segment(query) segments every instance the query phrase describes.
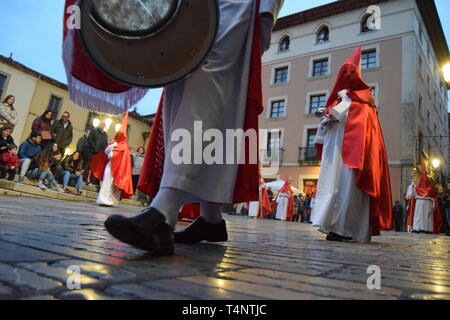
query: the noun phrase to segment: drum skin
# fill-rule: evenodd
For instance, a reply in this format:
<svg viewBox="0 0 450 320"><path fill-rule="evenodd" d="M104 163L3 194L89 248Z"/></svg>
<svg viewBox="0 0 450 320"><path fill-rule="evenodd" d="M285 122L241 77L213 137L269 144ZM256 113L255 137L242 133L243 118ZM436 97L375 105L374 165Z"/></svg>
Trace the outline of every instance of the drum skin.
<svg viewBox="0 0 450 320"><path fill-rule="evenodd" d="M113 79L129 86L148 88L161 87L179 80L187 76L203 62L214 43L217 31L219 18L218 8L216 0L180 0L177 8L171 19L150 34L134 37L121 34L115 34L113 30L109 30L96 21L93 14L93 0L80 0L81 8L81 26L79 33L86 52L94 63L100 70Z"/></svg>

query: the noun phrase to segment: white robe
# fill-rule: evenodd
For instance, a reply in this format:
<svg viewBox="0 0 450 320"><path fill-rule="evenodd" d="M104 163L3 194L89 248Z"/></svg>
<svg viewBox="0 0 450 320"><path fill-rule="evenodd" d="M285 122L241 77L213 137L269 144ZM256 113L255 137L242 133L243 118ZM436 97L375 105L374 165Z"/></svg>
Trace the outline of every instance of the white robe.
<svg viewBox="0 0 450 320"><path fill-rule="evenodd" d="M197 137L201 152L211 142L201 143L202 137L200 130L194 130L194 121L202 121L203 134L207 129L213 129L220 133L225 140L227 129L243 129L245 117L250 63L256 2L252 0L218 0L220 15L219 27L215 42L203 65L197 69L187 78L165 88L163 112L163 121L165 148L165 157L164 170L161 183L161 188L176 188L190 193L203 200L218 203L232 203L233 201L238 169L237 161L233 161L234 164L206 164L202 158L200 164L195 164L194 137ZM189 149L191 153L189 157L192 164L177 164L172 161L172 150L180 143L181 138L171 142L171 135L178 128L190 133L192 145ZM262 0L260 12L271 12L275 18L281 8L282 0ZM235 156L242 149L236 142L235 149ZM224 156L220 158L226 163L226 152L224 147ZM219 141L220 147L225 144Z"/></svg>
<svg viewBox="0 0 450 320"><path fill-rule="evenodd" d="M278 206L277 204L276 219L278 219L284 221L288 220L287 219L287 213L289 205L289 194L287 193L279 193L278 196L277 200Z"/></svg>
<svg viewBox="0 0 450 320"><path fill-rule="evenodd" d="M108 156L109 160L105 168L103 179L100 191L98 197L96 201L99 204L110 206L117 206L120 204L121 194L121 189L114 185L114 178L112 174L111 167L111 163L113 155L113 148L118 144L112 144L105 149L105 154Z"/></svg>
<svg viewBox="0 0 450 320"><path fill-rule="evenodd" d="M371 231L369 219L370 211L370 198L357 187L355 180L355 173L354 169L349 168L344 165L342 157L342 145L348 109L351 103L351 99L344 93L340 92L340 94L343 99L337 110L341 108L345 111L339 115L341 121L332 123L330 126L326 127L322 125L319 129L316 141L323 143L322 161L315 202L312 218L313 225L321 231L326 233L333 232L342 236L349 237L357 241L371 241Z"/></svg>
<svg viewBox="0 0 450 320"><path fill-rule="evenodd" d="M412 230L409 226L409 231L419 231L434 232L434 199L427 197L422 197L417 194L415 190L416 185L413 182L408 188L407 192L406 197L409 200L414 197L416 201L415 204L414 217Z"/></svg>

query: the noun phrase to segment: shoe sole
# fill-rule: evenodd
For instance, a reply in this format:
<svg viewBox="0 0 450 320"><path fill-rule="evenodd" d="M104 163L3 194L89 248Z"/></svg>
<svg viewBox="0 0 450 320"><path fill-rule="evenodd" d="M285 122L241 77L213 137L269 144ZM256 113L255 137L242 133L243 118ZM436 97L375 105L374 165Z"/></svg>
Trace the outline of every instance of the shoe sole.
<svg viewBox="0 0 450 320"><path fill-rule="evenodd" d="M177 239L177 238L176 232L174 235L175 237L175 241L174 239L175 244L192 244L199 243L203 241L209 242L212 243L224 242L228 241L228 237L220 239L206 239L203 237L199 240L190 240L192 241Z"/></svg>
<svg viewBox="0 0 450 320"><path fill-rule="evenodd" d="M124 219L118 222L118 221L107 219L105 222L105 227L110 234L117 239L123 242L139 249L145 251L160 255L169 255L174 253L174 246L170 245L167 247L160 247L155 244L153 239L146 237L136 225L132 222L126 219ZM146 241L142 241L138 239L141 238L148 240Z"/></svg>

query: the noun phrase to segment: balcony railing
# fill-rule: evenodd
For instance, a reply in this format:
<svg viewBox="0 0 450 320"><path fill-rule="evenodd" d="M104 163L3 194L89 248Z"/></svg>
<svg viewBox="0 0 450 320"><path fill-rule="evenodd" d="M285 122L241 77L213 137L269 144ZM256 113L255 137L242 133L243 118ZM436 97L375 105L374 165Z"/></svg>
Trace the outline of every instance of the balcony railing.
<svg viewBox="0 0 450 320"><path fill-rule="evenodd" d="M320 165L320 159L317 154L317 150L316 147L300 147L299 150L299 161L298 159L299 164L304 165Z"/></svg>
<svg viewBox="0 0 450 320"><path fill-rule="evenodd" d="M269 165L272 163L281 163L283 156L284 149L267 149L265 150L260 150L260 162L264 165Z"/></svg>

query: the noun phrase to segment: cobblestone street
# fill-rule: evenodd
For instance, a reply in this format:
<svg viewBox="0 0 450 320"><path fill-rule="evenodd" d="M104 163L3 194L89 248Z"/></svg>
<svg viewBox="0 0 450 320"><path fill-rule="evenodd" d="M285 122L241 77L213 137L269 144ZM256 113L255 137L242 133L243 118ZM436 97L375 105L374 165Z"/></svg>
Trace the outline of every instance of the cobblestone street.
<svg viewBox="0 0 450 320"><path fill-rule="evenodd" d="M309 225L268 220L255 220L238 216L227 216L230 241L222 244L177 245L175 256L154 258L112 239L103 227L103 222L108 215L115 213L134 215L140 210L136 207L102 208L92 203L73 203L55 200L9 197L0 197L0 298L11 299L251 299L450 299L450 238L442 236L385 232L370 244L326 242L321 234ZM367 268L374 264L381 268L381 290L369 290L367 286ZM81 290L69 290L67 284L69 266L81 267Z"/></svg>

